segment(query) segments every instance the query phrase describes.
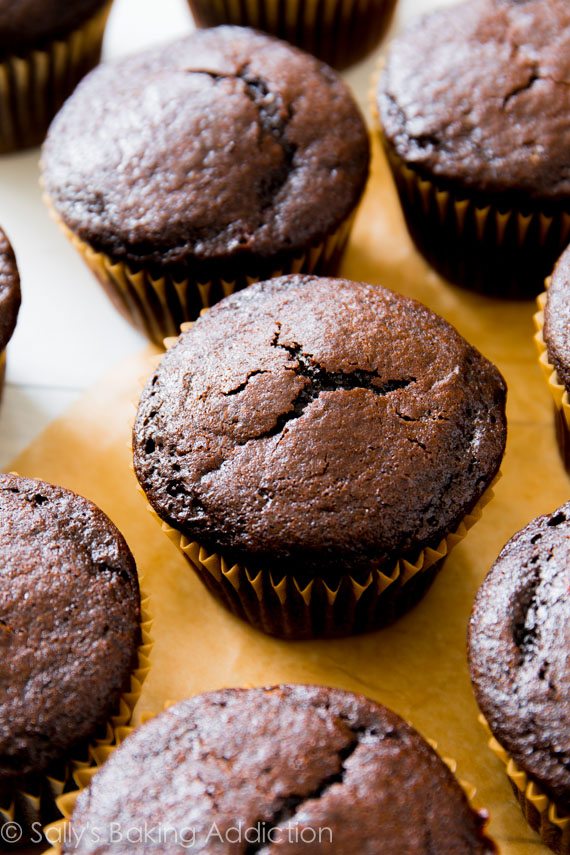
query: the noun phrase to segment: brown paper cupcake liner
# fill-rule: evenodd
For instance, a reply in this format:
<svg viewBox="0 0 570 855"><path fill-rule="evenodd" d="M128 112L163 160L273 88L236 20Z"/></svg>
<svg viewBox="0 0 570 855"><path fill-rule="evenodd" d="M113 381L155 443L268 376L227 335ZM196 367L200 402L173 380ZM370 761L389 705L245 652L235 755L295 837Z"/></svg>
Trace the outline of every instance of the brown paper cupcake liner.
<svg viewBox="0 0 570 855"><path fill-rule="evenodd" d="M479 815L482 821L482 832L487 840L494 845L498 853L499 849L486 832L486 828L489 822L489 812L477 803L477 790L475 786L468 781L458 777L458 764L453 758L442 756L439 752L438 747L438 743L434 740L427 738L427 742L437 753L453 774L463 791L472 810Z"/></svg>
<svg viewBox="0 0 570 855"><path fill-rule="evenodd" d="M347 636L375 630L393 621L414 606L428 589L447 556L481 517L484 508L494 497L493 488L500 477L500 472L470 513L465 516L455 531L445 536L435 549L430 547L422 549L414 562L402 558L389 567L372 567L366 580L358 580L349 575L341 576L332 586L319 576L304 584L290 574L274 578L271 568L253 571L239 564L231 562L195 541L191 541L178 531L162 521L148 503L148 510L161 525L163 531L181 551L203 584L229 611L267 634L290 640ZM164 341L167 348L177 342L177 338ZM139 484L139 490L144 497L144 492Z"/></svg>
<svg viewBox="0 0 570 855"><path fill-rule="evenodd" d="M78 798L83 790L90 786L91 781L112 751L130 734L136 729L131 726L123 728L120 741L110 749L102 760L89 768L80 770L75 774L76 789L58 798L57 804L63 818L51 824L44 829L48 842L52 843L52 847L45 855L61 855L61 843L69 837L69 830L72 820L72 815ZM439 754L437 741L427 739L428 744L434 749L456 778L466 797L472 810L481 817L483 824L483 831L488 823L489 817L488 812L476 804L476 788L468 782L457 777L457 762L453 759ZM155 714L146 712L141 714L141 720L143 724L155 717ZM174 705L178 701L166 700L164 704L164 711Z"/></svg>
<svg viewBox="0 0 570 855"><path fill-rule="evenodd" d="M367 56L379 43L389 27L397 0L310 0L207 0L188 0L199 26L214 26L222 24L234 24L262 30L283 39L300 47L336 68L344 68Z"/></svg>
<svg viewBox="0 0 570 855"><path fill-rule="evenodd" d="M484 716L480 715L479 720L489 737L488 746L505 767L507 776L518 800L525 819L532 828L539 833L544 843L558 855L568 855L570 851L570 815L561 813L556 805L526 773L520 769L512 758L494 737Z"/></svg>
<svg viewBox="0 0 570 855"><path fill-rule="evenodd" d="M564 209L553 205L551 209L503 207L491 199L471 198L461 190L456 193L446 187L422 177L402 160L383 133L377 106L377 88L383 65L381 59L373 77L370 99L372 118L386 154L396 186L407 227L417 249L437 272L451 282L487 296L514 299L529 299L536 296L560 255L570 241L570 204Z"/></svg>
<svg viewBox="0 0 570 855"><path fill-rule="evenodd" d="M466 535L468 531L481 517L483 508L494 496L491 487L470 513L466 515L456 530L444 537L435 549L428 547L421 551L414 562L402 558L389 567L372 567L366 579L356 579L349 575L340 576L333 585L318 576L307 583L302 583L292 575L274 576L270 568L253 571L239 564L228 561L223 556L209 550L161 521L163 531L182 551L190 565L207 589L231 612L265 633L286 639L303 639L347 636L375 630L391 622L406 612L421 599L451 551Z"/></svg>
<svg viewBox="0 0 570 855"><path fill-rule="evenodd" d="M555 368L551 363L548 356L547 346L543 336L544 326L544 310L547 298L547 292L543 292L537 299L538 309L533 318L536 331L534 338L538 353L540 366L544 374L554 405L555 425L558 444L566 467L570 472L570 401L567 390L560 382ZM547 289L551 279L546 279Z"/></svg>
<svg viewBox="0 0 570 855"><path fill-rule="evenodd" d="M41 143L51 120L84 75L99 63L104 32L111 5L110 1L91 18L64 38L53 41L43 49L9 57L0 62L0 154Z"/></svg>
<svg viewBox="0 0 570 855"><path fill-rule="evenodd" d="M133 712L141 693L143 684L150 669L150 654L153 642L150 632L152 624L149 608L149 597L141 596L141 636L138 648L136 665L130 677L130 687L120 695L115 712L95 737L74 752L68 761L55 764L42 775L38 775L28 790L17 790L11 794L10 802L3 804L0 800L0 839L7 843L18 842L18 838L11 840L5 830L7 825L14 824L15 833L22 835L22 843L31 832L37 843L38 830L61 812L58 801L66 799L77 785L77 780L95 764L101 765L116 744L122 741L131 721Z"/></svg>
<svg viewBox="0 0 570 855"><path fill-rule="evenodd" d="M259 280L252 268L251 274L229 281L218 279L203 281L190 277L178 281L168 275L156 278L147 270L134 271L128 264L115 262L108 256L95 250L75 235L63 222L54 210L49 198L43 196L52 216L81 255L121 314L136 328L141 331L152 341L160 347L165 337L178 335L181 325L198 317L202 309L210 307L225 297ZM355 212L351 213L348 219L332 234L322 242L309 248L299 255L293 255L278 268L261 278L272 278L290 273L333 274L337 271L352 228Z"/></svg>

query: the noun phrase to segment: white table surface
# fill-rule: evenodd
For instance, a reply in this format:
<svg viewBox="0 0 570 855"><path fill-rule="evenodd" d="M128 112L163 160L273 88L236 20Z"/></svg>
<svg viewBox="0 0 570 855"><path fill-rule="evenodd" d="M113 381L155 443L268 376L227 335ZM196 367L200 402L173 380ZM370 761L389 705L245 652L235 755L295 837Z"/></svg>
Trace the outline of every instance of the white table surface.
<svg viewBox="0 0 570 855"><path fill-rule="evenodd" d="M123 358L142 348L146 342L116 312L91 274L48 215L41 201L38 183L38 149L0 158L0 223L7 233L16 251L22 282L23 302L16 331L9 346L7 382L0 412L0 469L6 468L10 460L88 387ZM194 27L185 0L115 0L105 37L104 58L109 59L189 32ZM368 83L375 59L371 58L345 75L365 111ZM419 12L448 0L400 0L395 29Z"/></svg>

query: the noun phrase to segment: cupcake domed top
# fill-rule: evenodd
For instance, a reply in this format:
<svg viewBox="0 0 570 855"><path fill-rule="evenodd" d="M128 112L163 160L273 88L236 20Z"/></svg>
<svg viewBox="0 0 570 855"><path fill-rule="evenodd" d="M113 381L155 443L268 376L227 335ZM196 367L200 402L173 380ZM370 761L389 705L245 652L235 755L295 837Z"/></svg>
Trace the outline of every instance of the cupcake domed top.
<svg viewBox="0 0 570 855"><path fill-rule="evenodd" d="M471 510L498 471L505 444L505 386L499 372L442 319L418 303L381 288L340 280L292 276L251 286L212 308L168 351L143 393L134 430L135 466L140 483L159 516L191 538L250 566L329 575L363 570L368 574L374 563L415 555L421 546L436 545Z"/></svg>
<svg viewBox="0 0 570 855"><path fill-rule="evenodd" d="M59 487L13 475L0 475L0 785L22 779L25 775L44 771L52 761L64 757L72 747L91 736L113 711L121 691L127 690L139 638L140 611L138 581L133 558L119 531L101 511L85 499Z"/></svg>
<svg viewBox="0 0 570 855"><path fill-rule="evenodd" d="M544 338L547 348L549 361L555 366L560 382L570 391L570 246L559 259L552 276L544 312Z"/></svg>
<svg viewBox="0 0 570 855"><path fill-rule="evenodd" d="M15 54L19 52L42 47L44 43L66 35L106 4L107 0L15 0L0 0L0 56Z"/></svg>
<svg viewBox="0 0 570 855"><path fill-rule="evenodd" d="M400 157L410 166L442 181L457 182L475 192L556 202L570 200L570 173L568 167L568 140L570 136L570 5L564 0L470 0L438 11L415 23L393 43L379 87L379 106L385 135Z"/></svg>
<svg viewBox="0 0 570 855"><path fill-rule="evenodd" d="M570 810L570 502L553 513L539 517L514 536L503 549L480 589L477 596L470 625L470 654L471 674L478 702L494 735L521 769L531 776L556 802L565 814Z"/></svg>
<svg viewBox="0 0 570 855"><path fill-rule="evenodd" d="M79 87L52 125L43 153L45 187L58 214L78 237L117 260L159 268L198 261L214 275L216 263L232 257L232 276L240 275L240 264L302 250L325 239L345 221L361 195L368 173L369 144L365 125L347 87L330 68L284 43L244 28L224 27L201 31L179 41L96 69Z"/></svg>
<svg viewBox="0 0 570 855"><path fill-rule="evenodd" d="M168 828L169 842L186 832L188 848L197 853L223 853L328 851L364 855L427 855L430 851L482 855L496 851L482 830L483 818L472 810L453 774L422 737L393 712L360 696L338 690L298 685L269 688L229 689L198 696L175 705L136 731L116 750L78 799L72 819L72 834L64 851L85 855L102 851L102 842L94 842L89 830L99 828L104 842L111 828L136 830L144 826ZM156 851L156 841L137 845L139 855Z"/></svg>
<svg viewBox="0 0 570 855"><path fill-rule="evenodd" d="M11 246L4 232L0 228L0 352L4 350L10 339L14 330L20 306L20 281L15 256Z"/></svg>

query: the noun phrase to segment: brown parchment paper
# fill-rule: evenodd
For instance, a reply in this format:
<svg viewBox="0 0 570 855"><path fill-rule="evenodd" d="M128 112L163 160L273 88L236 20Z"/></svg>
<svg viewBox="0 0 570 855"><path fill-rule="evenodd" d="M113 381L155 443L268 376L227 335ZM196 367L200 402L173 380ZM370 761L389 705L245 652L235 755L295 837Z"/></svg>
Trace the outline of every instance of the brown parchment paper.
<svg viewBox="0 0 570 855"><path fill-rule="evenodd" d="M470 688L465 653L466 626L475 590L506 540L533 517L569 500L570 484L558 456L553 427L550 397L537 363L532 336L534 304L498 302L460 291L441 281L415 252L407 235L384 157L375 147L372 176L342 270L347 277L382 284L419 299L453 323L461 333L500 367L509 385L509 438L502 479L483 517L454 552L422 604L392 627L360 638L316 642L283 642L264 636L227 614L204 590L181 555L153 519L136 487L130 464L130 428L141 383L152 347L119 367L43 433L10 467L25 475L44 478L80 492L99 504L122 530L134 553L152 603L154 644L151 669L134 720L145 711L158 712L166 699L176 699L219 687L295 682L321 683L360 692L391 707L417 727L422 734L437 741L440 753L457 759L459 776L477 787L477 803L491 811L490 832L507 855L548 852L523 819L499 761L488 749Z"/></svg>

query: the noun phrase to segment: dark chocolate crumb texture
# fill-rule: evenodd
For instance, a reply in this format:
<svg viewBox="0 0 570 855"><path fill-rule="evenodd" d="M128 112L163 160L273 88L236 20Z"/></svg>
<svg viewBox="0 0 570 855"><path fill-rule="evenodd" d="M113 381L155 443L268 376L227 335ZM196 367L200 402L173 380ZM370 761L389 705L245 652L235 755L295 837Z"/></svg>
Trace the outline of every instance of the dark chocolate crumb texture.
<svg viewBox="0 0 570 855"><path fill-rule="evenodd" d="M268 689L229 689L196 697L175 705L126 739L78 799L64 853L156 852L156 843L110 846L92 841L92 828L105 829L141 829L144 825L165 830L160 852L184 851L179 842L185 834L191 852L226 854L334 852L338 855L479 855L496 851L483 832L484 817L473 811L452 773L422 737L394 713L359 696L333 689L301 686L285 686Z"/></svg>
<svg viewBox="0 0 570 855"><path fill-rule="evenodd" d="M505 385L500 373L447 323L420 304L379 287L346 281L304 276L291 276L256 285L227 299L206 314L168 351L144 390L134 429L134 461L138 478L157 515L193 540L249 566L300 574L369 573L372 565L415 555L423 546L436 545L473 507L497 474L506 442Z"/></svg>
<svg viewBox="0 0 570 855"><path fill-rule="evenodd" d="M128 689L130 672L134 666L140 630L140 597L134 560L121 534L106 516L89 501L62 488L12 475L0 475L0 795L5 787L20 784L27 775L46 771L52 761L67 758L70 751L92 735L114 710L121 691Z"/></svg>
<svg viewBox="0 0 570 855"><path fill-rule="evenodd" d="M501 198L510 206L530 199L545 204L570 203L570 177L568 151L570 132L570 4L563 0L470 0L425 16L396 39L387 60L378 95L384 133L401 158L420 173L433 180L488 197Z"/></svg>
<svg viewBox="0 0 570 855"><path fill-rule="evenodd" d="M570 388L570 248L568 248L558 262L552 276L544 312L544 340L546 344L549 360L555 367L560 383L564 385L568 392Z"/></svg>
<svg viewBox="0 0 570 855"><path fill-rule="evenodd" d="M79 26L98 10L107 4L108 0L0 0L0 62L4 57L27 53L34 49L42 49L55 39L64 38L74 29Z"/></svg>
<svg viewBox="0 0 570 855"><path fill-rule="evenodd" d="M369 145L365 124L345 84L329 67L289 45L246 28L222 27L198 32L182 40L96 69L79 87L52 125L43 153L44 185L55 209L76 236L116 261L183 276L188 267L205 281L217 276L233 279L270 258L273 271L280 256L303 251L334 233L352 212L360 197L368 175Z"/></svg>
<svg viewBox="0 0 570 855"><path fill-rule="evenodd" d="M11 337L15 327L21 300L20 289L20 281L14 253L5 233L0 228L0 353L5 349Z"/></svg>
<svg viewBox="0 0 570 855"><path fill-rule="evenodd" d="M555 802L561 815L570 813L570 547L570 502L551 514L539 517L512 538L503 549L478 593L470 625L470 656L471 674L478 703L495 737L514 760Z"/></svg>

